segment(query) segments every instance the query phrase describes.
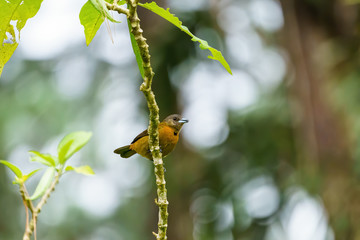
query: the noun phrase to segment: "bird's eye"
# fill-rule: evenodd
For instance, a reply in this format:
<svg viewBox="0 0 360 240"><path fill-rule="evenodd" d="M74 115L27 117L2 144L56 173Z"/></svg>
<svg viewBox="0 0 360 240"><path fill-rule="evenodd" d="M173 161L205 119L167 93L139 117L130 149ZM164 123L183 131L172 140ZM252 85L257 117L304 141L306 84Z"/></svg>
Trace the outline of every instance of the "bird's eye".
<svg viewBox="0 0 360 240"><path fill-rule="evenodd" d="M179 119L176 117L174 117L173 120L176 121Z"/></svg>

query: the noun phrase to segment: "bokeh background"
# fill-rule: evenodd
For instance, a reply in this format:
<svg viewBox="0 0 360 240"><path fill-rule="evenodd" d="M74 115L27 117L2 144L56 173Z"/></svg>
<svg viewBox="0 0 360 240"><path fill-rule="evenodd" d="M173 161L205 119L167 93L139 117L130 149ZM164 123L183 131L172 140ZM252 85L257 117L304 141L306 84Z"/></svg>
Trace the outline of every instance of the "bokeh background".
<svg viewBox="0 0 360 240"><path fill-rule="evenodd" d="M234 73L230 76L218 63L206 58L208 52L201 50L183 33L169 23L144 9L140 10L141 23L149 43L155 75L153 86L160 109L161 119L172 113L181 113L191 121L183 128L181 140L176 149L165 161L169 206L169 219L168 238L172 240L334 240L360 240L360 224L360 132L359 9L356 0L169 0L157 1L160 6L169 7L195 35L208 41L210 45L222 51ZM152 162L140 157L121 159L112 152L116 148L129 143L136 135L147 127L147 106L139 87L141 80L132 51L125 17L119 17L121 24L109 24L110 31L103 25L91 44L87 48L78 15L85 0L44 1L38 14L27 22L22 32L20 45L6 66L0 79L0 159L7 159L27 172L40 166L29 162L28 150L56 153L57 142L70 131L86 130L94 133L89 144L70 161L72 165L90 164L96 172L94 178L66 173L40 215L38 226L38 239L55 240L125 240L153 239L151 232L156 231L157 207L153 202L156 195ZM21 240L24 228L24 209L16 186L11 184L14 175L0 165L0 240ZM41 174L37 174L28 184L28 189L33 190Z"/></svg>

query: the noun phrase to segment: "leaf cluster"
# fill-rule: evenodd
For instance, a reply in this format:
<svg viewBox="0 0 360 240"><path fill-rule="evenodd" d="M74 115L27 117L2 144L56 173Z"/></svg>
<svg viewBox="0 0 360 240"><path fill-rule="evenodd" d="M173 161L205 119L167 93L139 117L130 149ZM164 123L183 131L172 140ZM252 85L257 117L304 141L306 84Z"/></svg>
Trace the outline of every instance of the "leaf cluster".
<svg viewBox="0 0 360 240"><path fill-rule="evenodd" d="M6 63L11 57L19 44L20 34L21 29L25 26L27 20L35 16L39 9L42 2L42 0L11 0L7 1L3 0L0 3L0 67L0 75L1 75L3 68ZM16 32L18 32L18 37L16 33ZM16 22L16 24L13 23Z"/></svg>
<svg viewBox="0 0 360 240"><path fill-rule="evenodd" d="M86 166L75 167L69 165L65 167L65 165L71 156L77 152L91 139L92 133L90 132L78 131L80 132L74 132L67 135L62 139L58 145L57 152L57 156L45 153L41 153L37 151L29 151L30 155L30 161L40 163L46 167L46 169L43 174L34 192L28 200L34 200L43 196L46 191L50 186L54 179L56 173L60 176L63 172L72 171L82 174L89 175L93 175L94 173L90 166L84 165ZM31 177L41 169L36 169L25 175L18 167L13 164L9 162L4 160L0 160L0 163L8 167L15 175L15 179L12 184L17 184L21 186Z"/></svg>
<svg viewBox="0 0 360 240"><path fill-rule="evenodd" d="M111 21L116 22L111 16L105 4L105 0L89 0L82 8L79 16L81 23L84 27L84 31L86 40L86 44L89 45L99 28L106 18ZM212 53L208 58L219 61L228 72L232 74L229 64L226 61L221 52L214 48L209 45L208 42L195 36L186 26L184 26L180 20L174 14L170 13L169 9L165 9L157 5L155 1L150 3L138 4L140 6L151 11L161 17L168 21L190 36L192 41L200 43L199 46L202 50L208 50ZM133 34L131 33L130 29L129 20L128 22L130 34L131 42L138 66L142 77L144 78L144 73L143 64L139 47L136 42ZM119 5L124 5L126 1L121 1L116 4Z"/></svg>
<svg viewBox="0 0 360 240"><path fill-rule="evenodd" d="M11 57L19 44L20 32L25 25L26 21L35 16L41 6L42 0L12 0L10 1L0 1L0 25L0 75L5 64ZM119 23L119 21L115 20L110 13L109 9L114 10L123 9L121 13L127 13L125 8L119 7L126 4L125 0L119 1L115 1L111 6L112 0L88 0L83 6L80 12L79 17L81 23L84 27L84 31L87 45L89 45L99 29L103 22L107 19L113 22ZM162 8L155 3L157 2L152 2L150 3L138 4L138 5L151 11L168 21L190 36L192 41L200 43L199 47L204 50L208 50L212 53L208 58L219 61L228 72L232 74L231 69L220 51L210 46L206 41L199 38L189 31L187 27L183 25L181 21L167 9ZM141 75L144 79L144 73L143 64L140 51L135 40L134 35L130 32L131 42ZM12 23L14 22L18 22L14 25Z"/></svg>

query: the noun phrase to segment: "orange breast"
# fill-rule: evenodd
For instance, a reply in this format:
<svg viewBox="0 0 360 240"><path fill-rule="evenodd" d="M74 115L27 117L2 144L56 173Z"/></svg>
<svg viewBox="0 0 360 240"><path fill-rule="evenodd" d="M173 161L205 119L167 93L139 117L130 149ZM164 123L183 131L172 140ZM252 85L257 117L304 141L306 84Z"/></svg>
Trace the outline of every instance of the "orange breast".
<svg viewBox="0 0 360 240"><path fill-rule="evenodd" d="M174 131L174 129L165 125L166 126L160 126L159 129L159 134L160 148L162 151L162 153L163 157L164 157L170 153L175 147L178 141L179 137L179 133L178 132L175 136Z"/></svg>
<svg viewBox="0 0 360 240"><path fill-rule="evenodd" d="M166 125L160 124L159 129L159 136L160 148L162 152L162 156L164 157L170 153L175 147L178 141L179 137L178 132L175 136L174 132L175 132L173 128L169 127ZM150 152L148 142L149 136L144 136L132 144L130 145L130 149L135 150L138 154L151 160L152 160L152 156Z"/></svg>

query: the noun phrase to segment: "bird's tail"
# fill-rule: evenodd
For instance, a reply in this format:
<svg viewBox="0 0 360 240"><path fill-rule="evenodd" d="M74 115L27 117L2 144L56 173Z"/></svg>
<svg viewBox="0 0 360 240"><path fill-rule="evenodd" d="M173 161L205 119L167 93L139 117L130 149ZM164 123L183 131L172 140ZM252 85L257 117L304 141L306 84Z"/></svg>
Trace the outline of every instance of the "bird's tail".
<svg viewBox="0 0 360 240"><path fill-rule="evenodd" d="M128 158L135 154L137 152L135 151L131 149L130 150L130 145L126 145L126 146L121 147L114 150L114 153L121 155L120 156L124 158Z"/></svg>

